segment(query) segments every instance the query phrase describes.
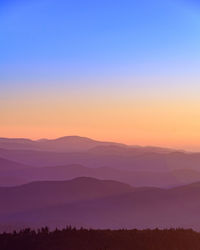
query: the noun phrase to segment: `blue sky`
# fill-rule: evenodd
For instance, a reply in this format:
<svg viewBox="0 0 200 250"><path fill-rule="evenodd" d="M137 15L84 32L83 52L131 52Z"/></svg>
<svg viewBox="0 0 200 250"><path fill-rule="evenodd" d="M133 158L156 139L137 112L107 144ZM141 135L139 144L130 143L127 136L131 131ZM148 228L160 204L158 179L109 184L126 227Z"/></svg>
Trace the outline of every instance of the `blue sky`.
<svg viewBox="0 0 200 250"><path fill-rule="evenodd" d="M64 80L70 77L75 77L111 75L117 76L121 74L136 75L157 75L192 74L198 72L200 51L200 11L197 4L190 1L171 1L143 0L139 1L121 0L82 1L78 0L69 1L55 0L41 1L1 1L0 32L0 64L1 82L26 82L50 80Z"/></svg>
<svg viewBox="0 0 200 250"><path fill-rule="evenodd" d="M199 128L200 104L199 100L200 86L200 4L194 0L142 0L138 1L134 0L37 0L33 1L11 0L0 0L0 136L27 137L36 138L45 137L53 137L74 134L91 137L98 139L120 141L131 144L154 145L168 146L199 150L200 133Z"/></svg>

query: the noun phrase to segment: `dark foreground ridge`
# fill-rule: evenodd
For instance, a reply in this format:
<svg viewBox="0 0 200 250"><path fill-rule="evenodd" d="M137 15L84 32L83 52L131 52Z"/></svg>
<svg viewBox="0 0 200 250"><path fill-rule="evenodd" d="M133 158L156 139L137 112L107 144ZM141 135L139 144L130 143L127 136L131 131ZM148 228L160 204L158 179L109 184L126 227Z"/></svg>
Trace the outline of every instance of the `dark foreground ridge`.
<svg viewBox="0 0 200 250"><path fill-rule="evenodd" d="M43 228L37 231L26 229L19 232L7 233L0 234L0 249L3 250L200 250L200 234L190 229L186 230L180 229L158 230L160 229L150 230L94 230L78 229L67 227L66 229L50 232L47 228Z"/></svg>

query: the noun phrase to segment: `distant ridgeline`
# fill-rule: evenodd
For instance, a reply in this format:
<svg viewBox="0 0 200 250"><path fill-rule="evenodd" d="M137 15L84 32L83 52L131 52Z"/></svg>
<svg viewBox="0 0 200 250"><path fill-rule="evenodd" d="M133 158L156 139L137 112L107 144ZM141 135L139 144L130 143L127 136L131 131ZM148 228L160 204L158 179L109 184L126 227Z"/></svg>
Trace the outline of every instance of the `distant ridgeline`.
<svg viewBox="0 0 200 250"><path fill-rule="evenodd" d="M47 227L36 231L30 229L26 229L19 232L7 233L0 234L0 249L3 250L200 250L200 234L190 229L186 230L180 229L158 230L160 229L150 230L95 230L77 229L69 227L62 230L57 230L50 232Z"/></svg>

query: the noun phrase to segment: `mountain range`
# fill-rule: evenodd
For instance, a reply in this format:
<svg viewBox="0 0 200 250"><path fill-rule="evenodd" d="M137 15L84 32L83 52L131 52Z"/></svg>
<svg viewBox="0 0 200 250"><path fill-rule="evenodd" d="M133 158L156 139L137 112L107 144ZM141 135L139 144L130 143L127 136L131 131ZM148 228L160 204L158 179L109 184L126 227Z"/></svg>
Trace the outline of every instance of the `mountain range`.
<svg viewBox="0 0 200 250"><path fill-rule="evenodd" d="M0 170L0 185L1 187L20 185L35 181L50 181L54 180L59 181L68 180L79 177L89 177L102 179L107 180L114 180L128 184L136 187L147 186L153 186L165 188L170 187L174 187L179 185L188 184L200 180L200 172L190 169L181 169L170 171L135 171L116 169L118 168L105 167L91 168L76 164L66 165L60 166L40 167L36 167L19 164L11 161L8 161L4 159L0 159L0 163L3 162L3 166ZM6 170L7 165L8 169Z"/></svg>
<svg viewBox="0 0 200 250"><path fill-rule="evenodd" d="M51 228L62 227L69 225L80 227L95 228L153 228L157 227L162 228L180 227L187 228L192 228L196 230L200 230L199 214L200 200L199 202L200 182L169 189L163 189L150 187L136 188L130 186L119 182L100 180L92 178L83 177L68 181L56 182L38 182L16 187L0 188L0 197L1 203L0 212L1 230L17 228L27 226L35 228L47 225Z"/></svg>
<svg viewBox="0 0 200 250"><path fill-rule="evenodd" d="M19 185L38 180L68 180L74 178L83 176L104 179L111 179L129 184L135 186L144 186L171 187L186 184L200 180L200 154L155 147L150 147L130 146L118 143L108 142L100 142L87 138L75 136L67 136L53 140L41 139L43 140L34 141L27 139L14 139L0 138L0 186L10 186Z"/></svg>
<svg viewBox="0 0 200 250"><path fill-rule="evenodd" d="M0 148L8 149L27 150L49 151L64 152L77 152L86 151L95 147L98 146L115 145L124 147L126 146L125 144L110 142L103 142L94 140L89 138L77 136L64 136L66 137L62 137L54 139L45 139L33 140L22 138L0 138Z"/></svg>
<svg viewBox="0 0 200 250"><path fill-rule="evenodd" d="M100 142L87 138L75 136L69 136L53 140L43 139L35 141L27 139L16 139L0 138L0 230L11 230L28 226L35 227L48 226L52 228L65 226L70 224L78 227L109 228L141 228L190 227L196 230L200 230L200 222L198 218L200 204L199 200L200 186L200 153L192 153L156 147L150 147L130 146L123 144L111 142Z"/></svg>
<svg viewBox="0 0 200 250"><path fill-rule="evenodd" d="M38 166L56 166L63 165L78 164L93 168L98 167L110 167L125 170L165 171L179 169L187 169L200 170L200 153L189 153L175 150L150 147L138 147L106 142L96 142L87 138L71 137L64 137L53 141L60 145L58 150L50 151L47 150L48 147L34 149L30 149L28 142L26 146L26 139L21 139L23 143L19 143L20 145L16 143L12 144L12 141L18 140L20 139L0 139L0 157L27 165ZM85 140L94 146L88 149L88 143L85 147ZM40 143L41 139L39 141L30 141L36 143ZM76 143L69 144L74 139ZM63 146L62 153L59 149ZM80 150L80 143L82 146L82 150ZM8 150L8 144L11 145ZM11 142L7 144L7 140ZM101 144L101 146L97 146L97 144ZM50 139L50 146L52 142ZM69 149L71 144L71 151ZM61 144L57 143L61 141ZM47 145L48 143L44 140Z"/></svg>

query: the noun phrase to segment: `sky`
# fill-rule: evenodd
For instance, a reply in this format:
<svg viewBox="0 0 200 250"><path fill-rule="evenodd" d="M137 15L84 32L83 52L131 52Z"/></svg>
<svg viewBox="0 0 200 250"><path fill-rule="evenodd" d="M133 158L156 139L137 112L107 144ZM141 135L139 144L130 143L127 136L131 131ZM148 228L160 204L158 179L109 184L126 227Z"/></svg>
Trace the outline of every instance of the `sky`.
<svg viewBox="0 0 200 250"><path fill-rule="evenodd" d="M0 0L0 137L26 137L34 139L45 138L53 138L69 135L76 135L85 136L100 140L109 140L121 142L133 145L150 145L179 148L196 151L200 151L200 48L200 2L193 0L162 0L94 0L33 0L26 1L18 0Z"/></svg>

